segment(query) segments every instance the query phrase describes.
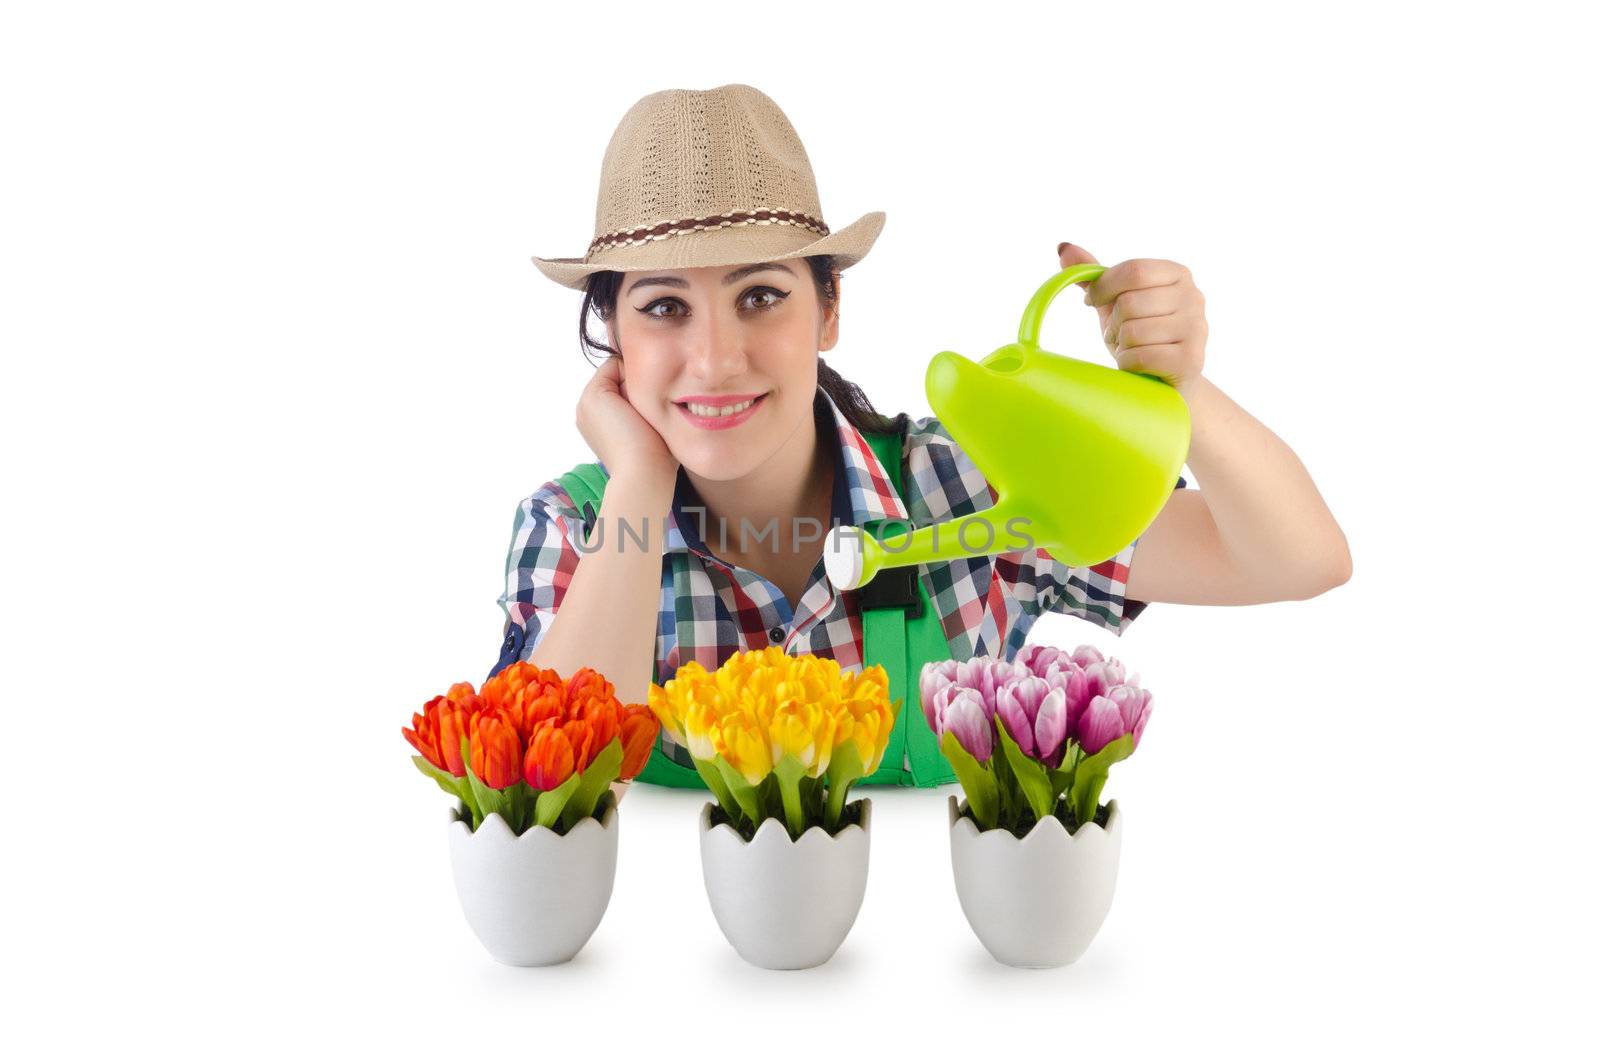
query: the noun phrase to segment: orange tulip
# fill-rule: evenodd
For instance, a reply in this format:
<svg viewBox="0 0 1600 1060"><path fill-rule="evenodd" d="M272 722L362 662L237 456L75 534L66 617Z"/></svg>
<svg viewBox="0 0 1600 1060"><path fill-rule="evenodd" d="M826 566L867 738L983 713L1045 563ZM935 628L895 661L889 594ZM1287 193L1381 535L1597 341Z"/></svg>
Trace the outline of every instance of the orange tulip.
<svg viewBox="0 0 1600 1060"><path fill-rule="evenodd" d="M446 698L471 712L475 713L482 708L482 702L472 684L468 682L458 682L450 686L446 694Z"/></svg>
<svg viewBox="0 0 1600 1060"><path fill-rule="evenodd" d="M499 711L483 711L472 718L469 745L472 771L484 785L497 790L507 788L522 779L521 770L522 747L514 724Z"/></svg>
<svg viewBox="0 0 1600 1060"><path fill-rule="evenodd" d="M412 728L402 727L402 735L422 757L435 767L442 770L446 767L439 748L438 735L438 716L440 704L448 702L447 697L439 696L430 700L424 705L422 713L413 713Z"/></svg>
<svg viewBox="0 0 1600 1060"><path fill-rule="evenodd" d="M458 777L464 777L466 772L461 752L461 738L469 728L471 719L476 714L477 697L459 698L454 694L462 685L452 686L451 695L434 697L424 705L423 714L413 714L413 729L402 729L402 734L431 765Z"/></svg>
<svg viewBox="0 0 1600 1060"><path fill-rule="evenodd" d="M562 724L562 729L572 749L574 760L574 771L581 772L587 768L602 748L597 742L599 732L597 727L586 720L573 718Z"/></svg>
<svg viewBox="0 0 1600 1060"><path fill-rule="evenodd" d="M577 768L582 769L618 736L621 717L620 704L613 698L592 697L582 701L569 701L566 726L580 721L588 729L586 754L580 755L581 763ZM569 730L569 739L573 740L575 754L579 749L579 742Z"/></svg>
<svg viewBox="0 0 1600 1060"><path fill-rule="evenodd" d="M484 708L502 712L514 725L522 739L526 741L540 722L553 717L562 717L565 705L565 683L556 671L537 667L527 662L516 662L506 667L485 683L480 694Z"/></svg>
<svg viewBox="0 0 1600 1060"><path fill-rule="evenodd" d="M439 745L446 768L453 776L463 777L467 774L462 754L462 738L466 736L477 713L469 711L453 701L441 707L439 714Z"/></svg>
<svg viewBox="0 0 1600 1060"><path fill-rule="evenodd" d="M547 791L559 787L575 772L575 756L567 735L558 722L551 720L539 725L529 742L522 764L523 778L536 791Z"/></svg>
<svg viewBox="0 0 1600 1060"><path fill-rule="evenodd" d="M578 701L593 697L603 699L615 699L614 685L598 672L588 667L580 667L567 682L566 687L568 701Z"/></svg>
<svg viewBox="0 0 1600 1060"><path fill-rule="evenodd" d="M659 724L647 706L641 705L632 705L626 708L620 727L624 753L619 779L630 780L641 772L654 745L659 728Z"/></svg>

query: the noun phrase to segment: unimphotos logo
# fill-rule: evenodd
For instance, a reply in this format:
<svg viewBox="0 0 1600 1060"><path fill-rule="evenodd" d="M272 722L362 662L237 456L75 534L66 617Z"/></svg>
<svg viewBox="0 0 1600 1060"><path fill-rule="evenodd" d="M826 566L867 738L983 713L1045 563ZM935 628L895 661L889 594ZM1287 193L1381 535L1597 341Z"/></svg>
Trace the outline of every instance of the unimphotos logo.
<svg viewBox="0 0 1600 1060"><path fill-rule="evenodd" d="M1007 520L1004 529L1007 536L1005 543L996 547L999 537L995 524L980 513L949 523L933 523L924 528L931 536L932 547L937 551L941 534L954 532L962 551L973 555L1032 550L1036 543L1029 530L1031 519L1017 515ZM787 538L779 537L779 520L775 517L757 527L748 519L740 518L737 536L739 555L752 555L763 546L774 555L784 551L798 554L828 535L821 521L810 517L794 517ZM620 553L630 548L657 553L664 547L667 519L643 517L636 523L626 518L615 519L616 528L608 534L607 524L614 521L598 517L587 538L576 547L584 555L603 551L608 538L614 542L614 550ZM700 541L720 552L727 552L730 538L727 519L716 520L714 546L704 507L684 507L683 513L695 513ZM901 532L881 542L885 552L896 553L909 549L914 535ZM833 519L831 526L841 528L841 538L858 537L866 531ZM651 526L656 526L661 542L652 545Z"/></svg>

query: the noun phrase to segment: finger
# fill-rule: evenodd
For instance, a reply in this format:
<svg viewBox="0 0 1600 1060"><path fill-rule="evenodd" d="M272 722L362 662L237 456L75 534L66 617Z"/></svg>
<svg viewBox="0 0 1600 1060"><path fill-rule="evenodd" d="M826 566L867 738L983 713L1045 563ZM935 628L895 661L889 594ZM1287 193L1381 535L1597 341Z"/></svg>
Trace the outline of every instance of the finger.
<svg viewBox="0 0 1600 1060"><path fill-rule="evenodd" d="M1091 287L1091 303L1098 306L1113 303L1123 292L1174 285L1189 277L1188 269L1178 263L1157 259L1132 259L1109 268Z"/></svg>
<svg viewBox="0 0 1600 1060"><path fill-rule="evenodd" d="M1093 255L1084 248L1068 242L1063 242L1058 245L1058 257L1061 268L1065 269L1077 264L1099 264ZM1082 281L1076 284L1087 292L1090 288L1090 281Z"/></svg>
<svg viewBox="0 0 1600 1060"><path fill-rule="evenodd" d="M1109 339L1123 323L1129 320L1169 315L1178 311L1182 306L1177 285L1125 292L1117 298L1111 309L1103 331Z"/></svg>
<svg viewBox="0 0 1600 1060"><path fill-rule="evenodd" d="M624 377L621 358L609 355L596 369L592 382L594 386L604 391L621 392L624 384Z"/></svg>
<svg viewBox="0 0 1600 1060"><path fill-rule="evenodd" d="M1093 255L1085 249L1069 242L1063 242L1058 245L1058 258L1063 269L1079 264L1099 264Z"/></svg>
<svg viewBox="0 0 1600 1060"><path fill-rule="evenodd" d="M1119 369L1154 376L1170 383L1177 376L1177 367L1184 363L1184 347L1179 342L1135 347L1130 349L1117 348L1114 353Z"/></svg>
<svg viewBox="0 0 1600 1060"><path fill-rule="evenodd" d="M1110 337L1113 346L1126 350L1140 347L1182 342L1192 330L1188 321L1180 314L1171 314L1165 316L1141 318L1124 322Z"/></svg>

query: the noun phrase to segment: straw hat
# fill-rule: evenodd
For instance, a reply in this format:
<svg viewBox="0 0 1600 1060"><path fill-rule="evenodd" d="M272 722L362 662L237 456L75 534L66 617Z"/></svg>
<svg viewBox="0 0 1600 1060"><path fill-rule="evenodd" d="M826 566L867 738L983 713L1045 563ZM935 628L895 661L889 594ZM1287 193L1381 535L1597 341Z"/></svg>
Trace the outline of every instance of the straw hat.
<svg viewBox="0 0 1600 1060"><path fill-rule="evenodd" d="M749 85L731 84L708 90L666 90L646 96L631 107L614 131L603 159L593 238L583 258L532 258L542 273L564 286L582 290L588 274L603 270L675 269L741 264L830 254L841 270L864 258L886 221L883 212L871 212L836 233L824 222L815 180L806 152L791 123L772 99Z"/></svg>

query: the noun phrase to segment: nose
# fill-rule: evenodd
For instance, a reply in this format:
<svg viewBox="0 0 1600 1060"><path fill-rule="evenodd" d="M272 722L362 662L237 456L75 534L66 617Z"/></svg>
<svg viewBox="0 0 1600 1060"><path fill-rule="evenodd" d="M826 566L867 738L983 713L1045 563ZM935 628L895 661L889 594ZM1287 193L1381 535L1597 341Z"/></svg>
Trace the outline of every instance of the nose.
<svg viewBox="0 0 1600 1060"><path fill-rule="evenodd" d="M731 320L717 312L700 313L697 324L690 329L689 345L686 360L689 371L706 385L714 387L726 380L737 378L746 371L748 361L743 348L744 338L736 320Z"/></svg>

